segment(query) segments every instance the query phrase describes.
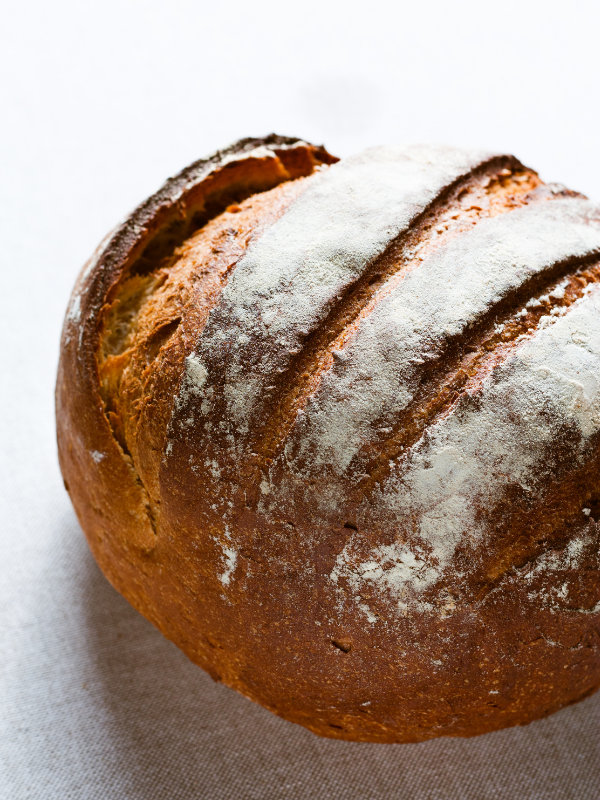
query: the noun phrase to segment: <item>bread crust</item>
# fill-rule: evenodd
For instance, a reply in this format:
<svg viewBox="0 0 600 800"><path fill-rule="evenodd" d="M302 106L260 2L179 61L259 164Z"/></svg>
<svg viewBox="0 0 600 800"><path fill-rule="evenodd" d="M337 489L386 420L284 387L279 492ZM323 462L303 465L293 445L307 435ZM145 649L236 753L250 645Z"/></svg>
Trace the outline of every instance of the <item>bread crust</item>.
<svg viewBox="0 0 600 800"><path fill-rule="evenodd" d="M577 383L571 364L595 370L600 315L595 304L600 272L600 214L588 201L562 187L548 186L513 157L439 149L377 150L342 162L303 141L273 137L243 142L185 170L131 215L101 246L81 274L65 321L57 386L58 444L62 475L93 553L108 579L134 606L208 673L279 715L324 736L361 741L414 742L443 735L470 736L540 718L595 691L600 683L599 451L595 387ZM450 446L456 463L472 458L472 471L454 469L430 483ZM568 338L586 355L561 356ZM484 438L496 447L494 459L485 454Z"/></svg>

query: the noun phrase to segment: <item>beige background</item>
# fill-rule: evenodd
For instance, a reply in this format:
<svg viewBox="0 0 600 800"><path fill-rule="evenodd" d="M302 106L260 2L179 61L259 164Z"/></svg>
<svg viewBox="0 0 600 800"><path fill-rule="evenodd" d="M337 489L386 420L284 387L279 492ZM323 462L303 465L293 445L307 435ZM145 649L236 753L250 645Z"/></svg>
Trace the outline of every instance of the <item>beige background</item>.
<svg viewBox="0 0 600 800"><path fill-rule="evenodd" d="M560 180L600 200L598 153L600 63L597 54L600 4L546 0L380 2L313 0L285 5L267 1L215 3L198 0L24 0L2 7L0 31L0 377L0 798L10 800L217 800L228 798L337 798L367 800L597 800L600 796L600 699L598 695L543 722L469 741L445 740L410 746L357 745L322 740L274 717L206 677L138 615L107 585L92 561L64 491L56 463L52 397L61 322L76 272L108 229L171 174L189 162L242 136L278 132L324 142L341 156L371 144L398 141L439 141L512 151L548 179Z"/></svg>

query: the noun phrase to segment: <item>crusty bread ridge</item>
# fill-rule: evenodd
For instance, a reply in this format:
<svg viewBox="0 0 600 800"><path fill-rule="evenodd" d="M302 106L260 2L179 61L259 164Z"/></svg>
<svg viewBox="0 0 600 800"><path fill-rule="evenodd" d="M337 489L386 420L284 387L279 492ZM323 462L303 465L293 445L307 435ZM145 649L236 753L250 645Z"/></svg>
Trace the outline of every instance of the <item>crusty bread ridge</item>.
<svg viewBox="0 0 600 800"><path fill-rule="evenodd" d="M112 585L210 675L271 710L324 736L361 741L409 742L445 735L469 736L534 720L588 695L600 686L600 289L600 210L582 196L556 185L547 185L514 157L435 146L377 147L342 161L303 141L274 136L244 141L184 171L132 214L99 248L80 276L65 321L57 386L58 443L62 475L94 555Z"/></svg>

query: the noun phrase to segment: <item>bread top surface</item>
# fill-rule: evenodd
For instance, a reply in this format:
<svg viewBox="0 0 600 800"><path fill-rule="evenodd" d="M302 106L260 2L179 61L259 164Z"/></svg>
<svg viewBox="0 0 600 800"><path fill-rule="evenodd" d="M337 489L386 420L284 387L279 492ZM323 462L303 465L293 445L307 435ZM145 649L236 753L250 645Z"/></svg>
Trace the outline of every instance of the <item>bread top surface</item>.
<svg viewBox="0 0 600 800"><path fill-rule="evenodd" d="M125 279L104 313L99 356L104 401L118 441L130 455L156 510L161 502L160 471L181 471L200 485L215 524L233 528L242 503L277 524L310 511L312 524L347 523L357 529L338 555L329 578L359 587L374 580L383 594L414 595L438 581L458 550L490 547L490 522L515 489L527 506L536 505L565 470L589 455L587 444L597 435L600 337L594 261L600 247L600 223L596 209L585 199L542 183L512 158L440 147L376 148L237 203L195 233L154 271ZM374 543L374 529L393 531L393 540ZM184 445L186 464L176 453Z"/></svg>
<svg viewBox="0 0 600 800"><path fill-rule="evenodd" d="M520 603L580 617L599 612L595 516L599 507L598 452L600 349L599 294L600 215L595 205L560 186L548 186L512 157L437 147L377 148L337 163L302 143L288 146L302 166L292 171L272 149L209 168L219 177L223 169L239 168L237 195L223 184L222 197L195 232L156 244L151 258L130 246L109 279L104 255L88 270L80 297L95 297L66 323L67 350L64 371L83 390L79 407L72 387L61 394L65 429L72 424L70 457L94 488L81 486L80 516L91 491L105 518L113 514L135 575L122 590L171 636L157 591L147 592L140 574L156 561L190 597L203 598L198 619L209 619L212 606L249 624L243 610L276 606L310 653L312 638L301 626L318 618L331 627L339 652L360 653L360 640L402 641L409 652L407 624L428 615L439 624L467 632L479 605L510 584ZM264 703L264 696L231 664L217 668L224 680ZM239 663L252 654L232 632ZM355 670L344 678L348 686L361 680ZM565 578L566 573L589 576L578 583ZM226 635L216 626L209 638Z"/></svg>

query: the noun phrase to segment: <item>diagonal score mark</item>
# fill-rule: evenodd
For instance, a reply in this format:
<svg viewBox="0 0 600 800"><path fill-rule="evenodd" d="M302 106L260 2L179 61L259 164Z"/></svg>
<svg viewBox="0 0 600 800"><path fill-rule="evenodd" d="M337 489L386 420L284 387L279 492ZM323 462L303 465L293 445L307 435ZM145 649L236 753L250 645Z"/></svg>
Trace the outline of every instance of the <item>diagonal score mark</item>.
<svg viewBox="0 0 600 800"><path fill-rule="evenodd" d="M533 201L532 194L541 182L537 175L509 157L496 157L454 182L416 219L408 232L392 243L385 252L368 267L357 282L345 293L313 334L306 338L302 348L293 358L289 367L266 393L271 411L254 440L252 451L266 459L272 459L281 448L294 425L297 416L317 389L322 377L365 318L369 316L380 301L412 271L434 252L475 225L481 219L499 215Z"/></svg>

